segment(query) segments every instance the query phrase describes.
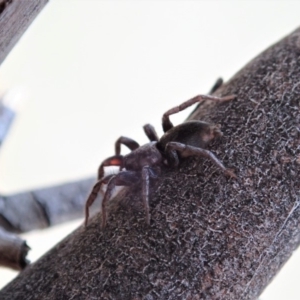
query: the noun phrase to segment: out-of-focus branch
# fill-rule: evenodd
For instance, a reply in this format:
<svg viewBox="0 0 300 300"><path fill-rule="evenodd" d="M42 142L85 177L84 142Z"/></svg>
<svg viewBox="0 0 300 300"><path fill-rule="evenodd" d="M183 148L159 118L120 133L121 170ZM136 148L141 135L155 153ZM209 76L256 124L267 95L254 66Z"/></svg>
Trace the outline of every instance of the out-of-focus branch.
<svg viewBox="0 0 300 300"><path fill-rule="evenodd" d="M35 229L41 229L78 218L83 217L84 206L86 198L95 180L92 178L78 181L41 189L21 193L9 196L0 196L0 225L8 231L18 233L26 232ZM101 206L96 204L93 207L95 211Z"/></svg>
<svg viewBox="0 0 300 300"><path fill-rule="evenodd" d="M95 180L93 179L87 179L79 181L73 182L51 187L22 193L5 197L0 196L0 266L4 266L18 270L20 270L27 266L28 262L26 256L29 249L25 241L19 237L14 233L21 233L36 229L41 229L78 218L83 218L84 205L86 198ZM95 214L100 209L101 194L91 209L91 215Z"/></svg>
<svg viewBox="0 0 300 300"><path fill-rule="evenodd" d="M0 99L0 146L1 146L7 134L15 116L15 110L8 104L3 103L3 99Z"/></svg>
<svg viewBox="0 0 300 300"><path fill-rule="evenodd" d="M79 218L83 216L83 208L86 197L94 181L93 178L42 189L35 190L8 196L0 196L0 265L20 270L24 268L27 264L26 256L29 249L25 242L14 234L7 232L20 233L35 229L40 229L74 219ZM18 102L18 95L14 91L10 91L0 98L0 145L2 144L10 128L14 118Z"/></svg>
<svg viewBox="0 0 300 300"><path fill-rule="evenodd" d="M27 266L28 262L26 258L27 252L31 249L27 246L26 242L19 237L14 234L10 233L6 231L0 227L0 265L11 268L17 270L22 270Z"/></svg>
<svg viewBox="0 0 300 300"><path fill-rule="evenodd" d="M46 4L49 0L28 0L24 1L20 0L0 0L0 60L0 64L1 64L17 42L38 14Z"/></svg>
<svg viewBox="0 0 300 300"><path fill-rule="evenodd" d="M29 0L25 1L11 0L0 0L0 65L12 49L32 22L48 1L49 0ZM4 221L3 216L0 215L0 264L18 270L23 269L27 263L26 256L29 248L24 241L15 235L7 232L1 226ZM9 102L4 103L1 98L0 107L0 143L1 145L8 131L14 117L15 113Z"/></svg>

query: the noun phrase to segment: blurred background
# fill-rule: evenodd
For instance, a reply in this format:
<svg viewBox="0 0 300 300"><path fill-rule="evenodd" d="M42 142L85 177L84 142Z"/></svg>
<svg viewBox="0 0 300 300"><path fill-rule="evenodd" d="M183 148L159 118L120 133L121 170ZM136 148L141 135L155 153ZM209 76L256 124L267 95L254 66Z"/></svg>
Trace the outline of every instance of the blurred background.
<svg viewBox="0 0 300 300"><path fill-rule="evenodd" d="M84 0L51 0L0 67L0 95L9 89L20 96L20 102L18 115L0 151L0 194L9 194L89 177L95 175L99 164L104 158L112 154L115 140L121 135L132 137L141 143L147 142L141 127L146 123L151 122L161 135L161 116L166 110L199 93L207 93L217 78L222 76L226 81L255 56L299 26L300 1L228 1L116 1ZM300 254L298 250L262 296L261 300L288 299L299 299L298 279L300 274ZM82 219L46 230L22 234L32 249L28 256L31 261L35 260L80 224ZM0 288L10 281L18 273L0 267ZM171 118L176 123L182 122L188 115L189 110Z"/></svg>

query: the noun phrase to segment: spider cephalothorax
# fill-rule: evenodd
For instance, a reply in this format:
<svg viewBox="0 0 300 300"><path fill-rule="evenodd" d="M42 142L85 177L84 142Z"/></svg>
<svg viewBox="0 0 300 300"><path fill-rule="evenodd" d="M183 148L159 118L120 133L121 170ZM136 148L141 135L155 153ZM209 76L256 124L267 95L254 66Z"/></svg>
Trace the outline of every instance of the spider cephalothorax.
<svg viewBox="0 0 300 300"><path fill-rule="evenodd" d="M85 211L85 224L87 225L89 214L89 208L95 200L103 184L107 184L107 188L102 201L102 227L105 227L107 218L106 207L114 189L117 186L128 186L142 181L142 195L144 207L146 215L146 222L150 224L149 201L149 192L150 178L157 178L163 166L174 167L178 166L180 159L189 156L200 156L208 158L227 174L232 177L236 177L232 171L226 168L216 157L213 153L205 149L210 142L217 137L222 136L220 129L220 125L215 125L200 121L188 121L174 127L169 118L170 115L177 113L194 104L206 100L211 100L221 102L228 101L234 99L236 95L232 95L222 98L203 95L199 95L169 110L163 115L162 122L164 135L159 139L153 126L149 124L144 126L144 130L150 142L142 146L132 139L125 137L120 137L115 144L115 155L104 160L100 166L98 172L98 181L94 186L86 202ZM104 166L118 166L120 171L116 174L112 175L104 176ZM126 146L132 151L123 157L120 153L121 145Z"/></svg>

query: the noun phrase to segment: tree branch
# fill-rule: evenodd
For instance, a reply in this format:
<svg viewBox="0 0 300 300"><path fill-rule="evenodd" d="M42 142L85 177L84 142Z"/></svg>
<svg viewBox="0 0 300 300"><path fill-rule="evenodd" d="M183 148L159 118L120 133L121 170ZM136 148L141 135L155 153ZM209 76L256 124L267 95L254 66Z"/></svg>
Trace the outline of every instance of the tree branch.
<svg viewBox="0 0 300 300"><path fill-rule="evenodd" d="M17 233L21 233L36 229L41 229L75 219L83 216L84 206L86 198L95 180L91 178L87 179L55 186L17 194L8 196L0 196L0 225L8 231ZM99 210L99 204L94 206L94 208Z"/></svg>
<svg viewBox="0 0 300 300"><path fill-rule="evenodd" d="M7 232L0 227L0 265L8 267L17 270L21 270L28 265L28 261L26 260L26 256L30 248L27 246L26 242L17 236L11 233Z"/></svg>
<svg viewBox="0 0 300 300"><path fill-rule="evenodd" d="M24 1L16 0L0 0L0 60L0 64L1 64L25 31L26 31L29 26L48 1L49 0L28 0Z"/></svg>
<svg viewBox="0 0 300 300"><path fill-rule="evenodd" d="M227 167L235 169L239 180L228 179L209 161L195 158L185 159L178 170L165 169L156 184L151 183L151 227L145 225L144 212L141 202L141 186L136 186L125 190L112 200L106 230L100 230L99 216L94 217L87 228L81 227L62 241L34 264L28 267L0 292L1 299L117 299L256 299L299 244L300 236L299 176L300 150L300 83L300 28L293 33L255 58L228 82L217 90L215 94L221 96L236 94L237 100L221 104L203 103L191 117L221 124L224 137L210 148Z"/></svg>
<svg viewBox="0 0 300 300"><path fill-rule="evenodd" d="M5 197L0 195L0 266L4 266L13 268L19 270L23 269L27 264L26 256L29 248L25 242L13 233L21 233L36 229L41 229L55 225L78 218L82 218L84 209L85 201L90 190L95 180L93 179L87 179L78 181L22 193ZM101 195L91 209L92 216L99 210Z"/></svg>

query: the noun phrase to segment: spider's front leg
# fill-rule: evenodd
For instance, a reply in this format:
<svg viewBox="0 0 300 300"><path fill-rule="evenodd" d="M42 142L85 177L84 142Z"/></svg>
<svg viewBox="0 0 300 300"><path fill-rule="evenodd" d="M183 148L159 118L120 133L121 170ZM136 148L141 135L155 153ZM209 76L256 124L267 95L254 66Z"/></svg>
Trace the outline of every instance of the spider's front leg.
<svg viewBox="0 0 300 300"><path fill-rule="evenodd" d="M162 123L163 128L164 132L166 132L172 128L173 128L173 125L169 117L171 115L179 112L189 107L194 104L202 101L209 100L220 102L224 102L232 100L236 98L236 95L231 95L224 97L218 97L207 95L199 95L195 97L188 100L184 102L178 106L172 108L163 114Z"/></svg>
<svg viewBox="0 0 300 300"><path fill-rule="evenodd" d="M184 144L176 142L169 142L166 146L166 152L168 156L172 152L174 156L174 151L180 153L181 157L197 156L201 156L209 159L217 166L227 175L234 178L238 178L232 170L226 168L223 164L211 151L204 149Z"/></svg>

